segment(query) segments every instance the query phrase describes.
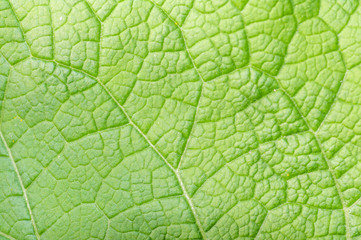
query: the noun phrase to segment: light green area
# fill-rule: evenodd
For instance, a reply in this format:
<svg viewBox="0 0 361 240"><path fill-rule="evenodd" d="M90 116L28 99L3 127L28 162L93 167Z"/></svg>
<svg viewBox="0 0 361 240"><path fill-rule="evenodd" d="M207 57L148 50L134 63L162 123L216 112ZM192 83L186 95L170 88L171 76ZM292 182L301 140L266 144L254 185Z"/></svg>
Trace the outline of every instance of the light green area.
<svg viewBox="0 0 361 240"><path fill-rule="evenodd" d="M361 239L361 4L356 0L125 0L0 0L0 239L297 239Z"/></svg>

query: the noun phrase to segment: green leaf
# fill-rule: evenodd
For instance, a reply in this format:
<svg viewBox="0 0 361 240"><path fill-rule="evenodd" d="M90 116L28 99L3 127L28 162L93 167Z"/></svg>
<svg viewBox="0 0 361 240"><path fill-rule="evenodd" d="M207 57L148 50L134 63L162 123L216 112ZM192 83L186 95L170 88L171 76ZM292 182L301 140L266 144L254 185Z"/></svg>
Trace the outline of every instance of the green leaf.
<svg viewBox="0 0 361 240"><path fill-rule="evenodd" d="M0 0L0 239L339 239L361 239L361 4L356 0L73 0Z"/></svg>

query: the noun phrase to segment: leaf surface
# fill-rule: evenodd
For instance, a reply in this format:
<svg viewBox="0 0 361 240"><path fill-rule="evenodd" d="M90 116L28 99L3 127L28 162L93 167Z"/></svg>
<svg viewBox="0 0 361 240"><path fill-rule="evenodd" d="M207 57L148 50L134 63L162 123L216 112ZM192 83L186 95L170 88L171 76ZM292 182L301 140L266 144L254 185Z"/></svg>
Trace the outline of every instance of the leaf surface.
<svg viewBox="0 0 361 240"><path fill-rule="evenodd" d="M152 0L126 1L110 0L0 0L0 239L361 239L361 97L361 7L357 0Z"/></svg>

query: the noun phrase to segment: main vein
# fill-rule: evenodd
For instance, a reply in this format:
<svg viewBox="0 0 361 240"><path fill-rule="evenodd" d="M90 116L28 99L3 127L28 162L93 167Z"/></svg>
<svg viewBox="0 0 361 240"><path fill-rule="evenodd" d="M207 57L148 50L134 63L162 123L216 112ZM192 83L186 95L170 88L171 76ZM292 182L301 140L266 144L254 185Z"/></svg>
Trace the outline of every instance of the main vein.
<svg viewBox="0 0 361 240"><path fill-rule="evenodd" d="M278 84L280 89L290 100L303 120L307 126L308 130L313 134L323 156L327 165L328 169L335 184L336 189L341 201L341 202L345 217L346 237L348 239L350 239L349 233L350 234L348 215L348 209L341 193L341 189L337 181L337 179L333 170L331 167L330 161L324 151L320 141L317 134L311 127L308 121L303 115L300 109L294 100L282 86L276 77L270 76L276 80ZM255 67L254 68L256 69L262 72L264 72L263 71ZM268 74L264 73L265 74L269 76Z"/></svg>
<svg viewBox="0 0 361 240"><path fill-rule="evenodd" d="M33 59L37 59L41 61L48 62L52 62L60 66L71 69L71 70L79 72L92 79L95 79L99 85L103 88L112 99L122 111L126 117L128 121L143 137L148 143L151 147L160 157L173 172L175 174L180 185L187 202L190 207L196 222L198 228L204 240L205 238L206 240L206 235L204 230L203 229L199 220L198 214L196 213L195 208L188 193L180 176L178 169L175 169L166 159L163 155L152 143L148 138L139 128L132 120L130 116L129 116L124 108L108 89L98 78L91 75L81 70L73 68L73 67L56 62L58 61L42 59L37 57L32 57Z"/></svg>
<svg viewBox="0 0 361 240"><path fill-rule="evenodd" d="M185 49L192 63L193 67L197 73L202 84L198 101L194 117L194 119L189 135L182 153L176 170L172 167L164 157L147 138L144 134L142 134L149 143L173 171L177 177L179 183L181 187L193 214L197 225L200 232L203 238L203 239L207 239L206 234L200 222L198 215L190 197L184 185L179 172L180 167L189 143L190 141L191 135L194 129L197 115L198 113L200 100L202 96L203 86L205 82L202 76L199 72L196 66L188 48L185 37L184 38L184 33L182 29L176 21L165 11L157 4L153 0L149 0L150 2L166 15L169 20L179 29L184 42ZM142 133L139 129L137 130Z"/></svg>
<svg viewBox="0 0 361 240"><path fill-rule="evenodd" d="M153 1L154 0L149 0L153 5L157 7L160 11L164 13L171 22L180 30L181 36L183 40L186 52L189 57L196 72L199 78L202 82L200 93L198 100L195 114L191 129L183 151L182 151L180 159L178 163L177 170L181 168L182 161L189 144L192 132L194 131L194 129L199 108L200 101L202 94L203 90L203 86L205 82L202 76L199 72L197 67L196 66L193 58L191 55L185 39L183 30L179 24L160 6Z"/></svg>
<svg viewBox="0 0 361 240"><path fill-rule="evenodd" d="M199 220L199 218L195 210L195 208L188 193L186 189L179 173L178 169L175 169L167 160L163 155L152 143L148 138L139 128L132 120L125 110L124 108L103 83L96 78L95 77L96 80L104 89L113 100L123 112L127 118L129 122L144 138L152 148L162 159L166 164L174 173L176 176L180 186L193 214L197 225L200 232L204 240L205 238L206 240L206 235L204 230L203 229Z"/></svg>
<svg viewBox="0 0 361 240"><path fill-rule="evenodd" d="M35 234L38 240L39 238L40 240L40 236L37 229L34 218L32 212L27 195L26 190L23 183L18 169L15 161L13 157L10 149L7 144L3 135L1 131L0 132L0 136L8 153L9 157L11 161L15 171L23 193L23 194L31 220L31 222L33 226Z"/></svg>
<svg viewBox="0 0 361 240"><path fill-rule="evenodd" d="M2 236L11 240L15 240L15 238L13 238L13 237L2 232L0 232L0 236Z"/></svg>

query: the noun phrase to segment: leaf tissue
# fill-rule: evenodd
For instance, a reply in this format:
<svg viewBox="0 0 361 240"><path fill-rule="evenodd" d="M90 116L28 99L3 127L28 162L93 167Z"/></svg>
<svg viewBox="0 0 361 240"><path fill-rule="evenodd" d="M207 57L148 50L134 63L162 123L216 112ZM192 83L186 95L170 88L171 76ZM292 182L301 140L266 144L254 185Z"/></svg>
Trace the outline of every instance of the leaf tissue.
<svg viewBox="0 0 361 240"><path fill-rule="evenodd" d="M21 240L144 239L361 239L361 3L357 0L0 0L0 239Z"/></svg>

